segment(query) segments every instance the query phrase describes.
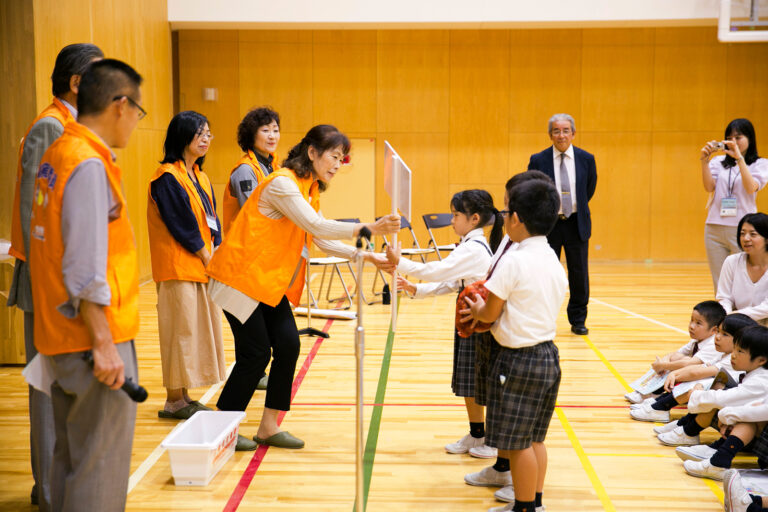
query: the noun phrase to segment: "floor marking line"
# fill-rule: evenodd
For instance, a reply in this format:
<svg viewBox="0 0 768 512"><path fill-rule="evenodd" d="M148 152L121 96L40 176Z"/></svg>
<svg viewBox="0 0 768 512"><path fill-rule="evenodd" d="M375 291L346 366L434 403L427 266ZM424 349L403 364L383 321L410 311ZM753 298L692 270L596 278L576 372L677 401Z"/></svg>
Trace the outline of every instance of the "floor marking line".
<svg viewBox="0 0 768 512"><path fill-rule="evenodd" d="M606 512L616 512L616 510L583 448L580 443L564 412L559 407L555 407L555 411L559 420L569 439L582 465Z"/></svg>
<svg viewBox="0 0 768 512"><path fill-rule="evenodd" d="M632 389L627 382L619 373L615 368L595 345L591 341L587 335L582 335L582 337L586 343L593 351L603 363L607 368L629 393Z"/></svg>
<svg viewBox="0 0 768 512"><path fill-rule="evenodd" d="M234 512L238 507L242 500L269 448L267 445L261 445L256 451L241 478L232 493L223 510L225 512ZM293 382L291 394L291 401L293 400L307 373L324 339L323 337L318 337L295 378ZM335 319L328 319L322 331L327 333ZM287 412L282 410L278 416L277 423L279 427Z"/></svg>
<svg viewBox="0 0 768 512"><path fill-rule="evenodd" d="M686 335L688 334L688 332L665 323L637 313L628 310L594 298L591 298L590 301L594 302L619 311L627 314L634 317L645 320L649 322Z"/></svg>
<svg viewBox="0 0 768 512"><path fill-rule="evenodd" d="M369 407L454 407L465 408L464 404L417 403L416 403L365 403L364 406ZM558 407L567 408L602 409L628 409L630 405L592 405L576 404L572 405L564 404L557 404ZM357 404L349 402L333 402L331 403L292 403L292 406L299 407L299 406L312 407L331 407L335 406L344 407L351 407Z"/></svg>
<svg viewBox="0 0 768 512"><path fill-rule="evenodd" d="M370 486L383 410L383 406L374 406L370 420L366 442L363 455L363 485L364 489L363 504L363 510L367 507ZM390 320L390 324L382 360L375 398L376 403L383 403L385 397L395 332ZM400 298L398 295L396 306L399 312ZM353 512L356 512L356 506L353 506Z"/></svg>
<svg viewBox="0 0 768 512"><path fill-rule="evenodd" d="M724 502L724 493L721 487L722 484L706 478L703 478L704 482L710 489L715 495L721 504L725 503Z"/></svg>

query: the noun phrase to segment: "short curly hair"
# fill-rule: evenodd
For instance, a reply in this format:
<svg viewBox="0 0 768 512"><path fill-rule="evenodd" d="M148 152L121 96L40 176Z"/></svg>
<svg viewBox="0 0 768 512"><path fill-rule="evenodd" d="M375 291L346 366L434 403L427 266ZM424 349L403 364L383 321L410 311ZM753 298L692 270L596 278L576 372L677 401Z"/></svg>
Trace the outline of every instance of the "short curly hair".
<svg viewBox="0 0 768 512"><path fill-rule="evenodd" d="M279 114L267 106L253 109L247 113L238 126L237 137L238 144L244 152L251 151L255 151L254 146L255 137L258 130L261 126L269 125L274 121L280 127L280 121Z"/></svg>

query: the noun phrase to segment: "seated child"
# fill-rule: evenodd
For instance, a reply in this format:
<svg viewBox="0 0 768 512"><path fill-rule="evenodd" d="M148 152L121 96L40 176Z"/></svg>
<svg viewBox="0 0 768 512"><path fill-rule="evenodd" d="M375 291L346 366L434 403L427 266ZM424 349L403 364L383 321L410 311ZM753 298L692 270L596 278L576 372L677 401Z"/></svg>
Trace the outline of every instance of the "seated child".
<svg viewBox="0 0 768 512"><path fill-rule="evenodd" d="M531 512L544 510L541 499L546 469L546 450L544 442L554 410L561 377L558 350L552 341L556 333L557 320L567 286L565 271L545 238L557 221L560 197L553 184L533 179L510 189L505 228L511 241L520 243L516 250L508 252L501 265L485 285L489 292L486 302L478 295L466 299L469 307L461 311L464 321L478 321L492 323L491 334L499 346L488 377L487 402L487 434L486 443L497 448L500 456L510 461L505 468L490 466L479 472L467 474L464 479L469 485L500 486L513 484L514 502L502 507L491 508L493 512L502 511Z"/></svg>
<svg viewBox="0 0 768 512"><path fill-rule="evenodd" d="M735 370L747 372L738 386L730 389L712 390L694 389L689 398L688 409L694 413L709 413L711 419L719 409L744 405L763 399L768 391L768 328L759 325L745 328L734 340L734 349L731 355L732 365ZM723 428L724 441L717 446L717 451L709 459L684 461L685 471L694 476L722 480L725 470L729 468L734 457L741 449L755 437L756 429L754 427L734 429ZM691 421L682 426L687 435L697 435L704 429L698 421Z"/></svg>
<svg viewBox="0 0 768 512"><path fill-rule="evenodd" d="M721 359L722 354L716 350L714 340L717 327L722 321L726 314L724 309L718 302L709 300L699 303L693 309L689 326L690 342L676 351L657 359L651 365L654 371L660 374L682 368L690 365L713 364ZM639 407L630 409L630 414L633 419L641 421L658 421L669 422L669 409L665 409L647 399ZM636 391L624 396L630 401L634 401L643 397ZM663 387L656 392L663 393Z"/></svg>
<svg viewBox="0 0 768 512"><path fill-rule="evenodd" d="M685 382L695 383L695 381L718 377L725 379L722 383L717 379L712 384L712 389L722 389L736 386L742 373L732 368L730 355L734 345L733 339L740 334L741 329L758 324L749 317L738 312L725 317L723 321L718 327L715 339L715 347L722 356L720 360L713 364L692 365L670 372L667 377L664 388L667 391L658 397L653 404L667 410L677 405L686 404L692 390L675 397L673 391L675 385ZM691 437L684 434L682 427L690 418L685 416L679 420L653 428L661 443L669 446L698 445L698 436Z"/></svg>
<svg viewBox="0 0 768 512"><path fill-rule="evenodd" d="M732 469L728 469L724 475L724 483L723 487L724 493L724 510L727 512L768 512L768 496L763 496L749 493L743 483L739 471Z"/></svg>

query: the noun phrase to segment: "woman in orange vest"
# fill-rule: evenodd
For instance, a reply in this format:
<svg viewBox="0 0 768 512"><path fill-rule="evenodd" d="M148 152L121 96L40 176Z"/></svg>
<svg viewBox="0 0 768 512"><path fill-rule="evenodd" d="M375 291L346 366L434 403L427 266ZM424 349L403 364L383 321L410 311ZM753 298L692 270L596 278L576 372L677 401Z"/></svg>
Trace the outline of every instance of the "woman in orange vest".
<svg viewBox="0 0 768 512"><path fill-rule="evenodd" d="M263 180L277 168L276 152L278 143L280 139L280 121L279 114L267 107L259 107L248 112L239 124L237 134L238 144L244 153L231 172L228 185L225 189L223 201L223 227L225 236L235 217L255 188ZM257 388L263 390L267 388L268 377L265 373L259 381Z"/></svg>
<svg viewBox="0 0 768 512"><path fill-rule="evenodd" d="M371 224L354 224L324 219L319 210L319 193L325 189L349 154L350 142L346 136L331 125L317 125L290 152L281 169L274 172L261 182L235 219L224 241L207 268L210 296L224 311L235 338L236 363L217 403L218 409L244 411L269 360L273 357L262 418L254 439L255 443L290 448L301 448L305 443L277 426L278 412L289 410L293 378L300 347L299 336L289 302L298 304L305 284L305 264L312 241L327 254L348 258L355 254L355 249L336 240L355 237L364 226L374 234L394 234L400 227L400 217L388 215ZM385 256L365 253L367 260L379 265L387 265Z"/></svg>
<svg viewBox="0 0 768 512"><path fill-rule="evenodd" d="M157 284L158 301L157 306L163 380L167 393L166 405L157 415L162 418L186 419L199 410L209 409L190 398L187 389L215 384L224 379L226 371L221 330L221 311L208 297L206 268L214 249L221 243L221 228L215 212L216 202L209 178L201 169L212 138L207 119L197 112L185 111L176 115L169 124L164 146L164 158L150 182L147 213L153 278Z"/></svg>

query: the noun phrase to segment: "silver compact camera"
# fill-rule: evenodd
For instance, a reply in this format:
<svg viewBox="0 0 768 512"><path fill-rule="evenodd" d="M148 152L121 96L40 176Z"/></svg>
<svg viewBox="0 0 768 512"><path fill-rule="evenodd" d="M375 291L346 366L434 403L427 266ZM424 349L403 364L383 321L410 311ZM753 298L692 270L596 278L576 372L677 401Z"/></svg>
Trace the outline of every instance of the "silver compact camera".
<svg viewBox="0 0 768 512"><path fill-rule="evenodd" d="M721 142L714 142L713 145L715 151L724 151L727 147L725 142L723 141L719 141Z"/></svg>

